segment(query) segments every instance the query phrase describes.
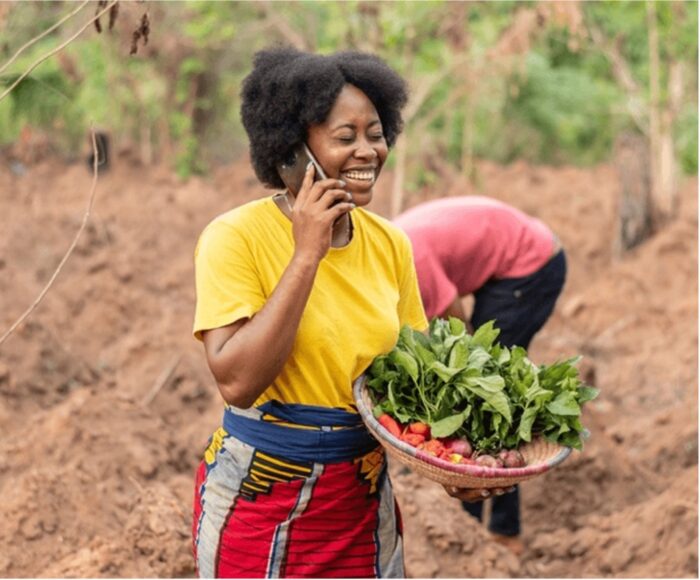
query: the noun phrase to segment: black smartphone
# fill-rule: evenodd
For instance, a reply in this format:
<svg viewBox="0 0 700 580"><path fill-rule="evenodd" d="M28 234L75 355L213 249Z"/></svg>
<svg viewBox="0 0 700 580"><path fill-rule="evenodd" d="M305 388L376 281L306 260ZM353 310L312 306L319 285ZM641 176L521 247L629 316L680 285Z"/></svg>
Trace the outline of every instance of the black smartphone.
<svg viewBox="0 0 700 580"><path fill-rule="evenodd" d="M278 165L277 168L280 177L291 194L296 197L301 187L309 161L313 164L315 168L314 182L326 178L326 175L322 168L311 152L305 142L294 149L292 156L288 161Z"/></svg>

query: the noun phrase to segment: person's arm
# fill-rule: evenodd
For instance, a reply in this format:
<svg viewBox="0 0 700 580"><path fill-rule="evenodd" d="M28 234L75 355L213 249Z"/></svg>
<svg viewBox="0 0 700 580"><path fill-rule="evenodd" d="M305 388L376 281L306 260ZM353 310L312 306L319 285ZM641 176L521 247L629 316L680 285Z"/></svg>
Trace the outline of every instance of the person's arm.
<svg viewBox="0 0 700 580"><path fill-rule="evenodd" d="M291 352L300 321L313 285L319 264L330 248L333 224L338 217L352 209L354 205L348 202L350 195L339 187L345 186L341 180L327 179L313 183L313 166L307 172L292 212L293 233L295 244L294 254L273 292L263 307L251 318L242 319L224 327L203 331L202 335L208 363L223 397L228 404L243 408L250 407L279 374Z"/></svg>
<svg viewBox="0 0 700 580"><path fill-rule="evenodd" d="M455 317L465 322L467 328L467 332L471 334L473 333L473 329L469 320L465 312L461 300L461 298L458 294L453 301L441 315L441 318Z"/></svg>

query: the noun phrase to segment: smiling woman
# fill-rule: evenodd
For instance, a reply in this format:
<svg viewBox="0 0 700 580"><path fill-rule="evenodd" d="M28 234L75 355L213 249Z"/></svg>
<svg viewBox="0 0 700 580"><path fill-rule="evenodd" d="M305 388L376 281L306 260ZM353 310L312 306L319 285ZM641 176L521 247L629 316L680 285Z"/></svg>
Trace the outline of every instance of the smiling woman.
<svg viewBox="0 0 700 580"><path fill-rule="evenodd" d="M389 151L401 130L401 110L407 99L402 79L376 56L352 52L322 56L281 48L259 52L243 87L242 118L250 140L251 160L261 182L270 188L285 188L278 171L306 144L325 175L316 175L310 162L296 197L287 190L246 204L215 218L203 231L196 248L196 308L194 333L204 344L207 361L226 404L222 427L213 435L197 473L193 526L195 556L199 575L206 577L404 577L401 520L393 496L383 450L365 428L354 404L351 385L376 356L390 351L404 323L420 331L427 327L408 239L396 226L365 209Z"/></svg>

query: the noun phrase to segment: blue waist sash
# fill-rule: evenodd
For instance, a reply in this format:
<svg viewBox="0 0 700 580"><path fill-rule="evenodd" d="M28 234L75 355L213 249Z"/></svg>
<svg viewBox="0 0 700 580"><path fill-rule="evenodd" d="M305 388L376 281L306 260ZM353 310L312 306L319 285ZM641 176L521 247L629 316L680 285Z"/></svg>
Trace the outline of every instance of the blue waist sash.
<svg viewBox="0 0 700 580"><path fill-rule="evenodd" d="M366 429L359 415L336 409L316 406L296 404L283 404L277 401L270 401L256 408L260 412L286 422L305 426L318 427L313 429L304 429L286 426L240 414L228 409L224 411L223 426L227 432L241 441L265 453L298 462L337 463L351 460L365 454L378 446L378 443Z"/></svg>

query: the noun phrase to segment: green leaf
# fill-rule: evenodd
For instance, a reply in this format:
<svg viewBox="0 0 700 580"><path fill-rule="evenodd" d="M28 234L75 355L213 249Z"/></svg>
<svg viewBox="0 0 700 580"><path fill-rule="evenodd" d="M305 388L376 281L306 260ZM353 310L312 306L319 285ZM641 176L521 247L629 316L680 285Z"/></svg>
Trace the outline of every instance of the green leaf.
<svg viewBox="0 0 700 580"><path fill-rule="evenodd" d="M578 388L578 401L580 405L591 400L595 399L599 394L599 389L587 386L583 386Z"/></svg>
<svg viewBox="0 0 700 580"><path fill-rule="evenodd" d="M425 367L429 367L431 363L436 362L436 355L432 351L425 347L420 343L416 342L415 348L418 358Z"/></svg>
<svg viewBox="0 0 700 580"><path fill-rule="evenodd" d="M487 350L491 348L495 340L500 333L499 329L494 328L494 320L491 320L480 326L475 332L470 343L472 347L480 346Z"/></svg>
<svg viewBox="0 0 700 580"><path fill-rule="evenodd" d="M451 368L438 361L434 361L428 368L428 370L432 371L440 377L444 381L448 381L454 376L462 370L459 368Z"/></svg>
<svg viewBox="0 0 700 580"><path fill-rule="evenodd" d="M470 352L466 366L471 369L481 370L486 364L492 360L491 355L483 348L480 347L475 349Z"/></svg>
<svg viewBox="0 0 700 580"><path fill-rule="evenodd" d="M480 377L469 377L464 380L464 383L468 385L477 385L490 392L495 392L502 391L505 385L505 382L503 378L497 375L490 375L492 376Z"/></svg>
<svg viewBox="0 0 700 580"><path fill-rule="evenodd" d="M462 336L466 333L466 328L464 322L458 318L454 317L449 317L449 321L450 331L453 336Z"/></svg>
<svg viewBox="0 0 700 580"><path fill-rule="evenodd" d="M525 395L525 400L528 404L534 402L537 408L542 408L543 405L554 397L554 392L540 387L532 385L526 392Z"/></svg>
<svg viewBox="0 0 700 580"><path fill-rule="evenodd" d="M467 365L467 362L470 357L468 349L462 341L457 341L454 345L450 353L448 365L452 368L464 369Z"/></svg>
<svg viewBox="0 0 700 580"><path fill-rule="evenodd" d="M414 381L417 381L419 370L418 364L413 356L403 351L395 349L390 353L389 357L392 362L405 370Z"/></svg>
<svg viewBox="0 0 700 580"><path fill-rule="evenodd" d="M448 437L457 431L463 424L469 415L468 410L462 412L442 419L441 420L430 423L431 433L433 437Z"/></svg>
<svg viewBox="0 0 700 580"><path fill-rule="evenodd" d="M562 415L579 416L581 411L573 393L569 391L563 391L556 398L547 405L547 410L556 415Z"/></svg>
<svg viewBox="0 0 700 580"><path fill-rule="evenodd" d="M480 386L479 386L465 382L459 384L488 403L494 409L503 416L510 424L512 421L512 417L507 396L500 390L488 390Z"/></svg>
<svg viewBox="0 0 700 580"><path fill-rule="evenodd" d="M538 411L536 407L527 407L525 410L521 418L518 428L518 434L521 439L527 442L531 441L531 437L532 427L537 416Z"/></svg>

